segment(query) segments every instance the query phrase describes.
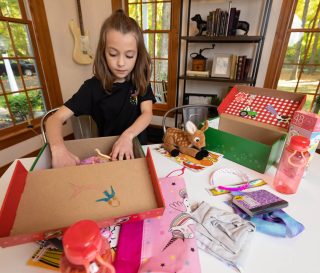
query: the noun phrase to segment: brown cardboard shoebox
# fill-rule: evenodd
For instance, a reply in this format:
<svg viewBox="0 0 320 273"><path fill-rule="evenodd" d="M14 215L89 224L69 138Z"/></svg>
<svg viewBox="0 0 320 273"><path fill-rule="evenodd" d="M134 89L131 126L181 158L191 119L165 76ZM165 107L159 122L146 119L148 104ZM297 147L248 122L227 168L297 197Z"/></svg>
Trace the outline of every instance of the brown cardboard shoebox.
<svg viewBox="0 0 320 273"><path fill-rule="evenodd" d="M164 201L150 151L145 156L138 141L134 140L134 151L135 159L69 167L57 169L51 169L51 154L48 146L44 147L35 161L30 171L26 170L20 162L18 162L7 191L0 213L0 247L6 247L32 241L41 240L59 236L72 224L83 219L90 219L95 221L102 227L127 221L135 221L162 215L164 211ZM65 142L68 149L81 159L96 155L95 149L97 148L104 153L109 153L117 137L98 138L74 140Z"/></svg>
<svg viewBox="0 0 320 273"><path fill-rule="evenodd" d="M264 88L260 88L247 86L234 86L219 106L218 108L219 116L219 128L210 128L205 132L207 149L224 154L225 158L257 171L263 173L272 165L277 161L281 154L282 150L289 126L291 120L295 111L302 108L306 99L306 95L297 93L287 92Z"/></svg>

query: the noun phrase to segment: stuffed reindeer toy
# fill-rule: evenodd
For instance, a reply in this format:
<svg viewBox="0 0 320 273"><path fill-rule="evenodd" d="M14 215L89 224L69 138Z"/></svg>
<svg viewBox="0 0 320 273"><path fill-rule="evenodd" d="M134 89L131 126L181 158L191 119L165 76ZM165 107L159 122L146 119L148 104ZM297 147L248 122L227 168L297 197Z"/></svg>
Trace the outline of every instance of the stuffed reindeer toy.
<svg viewBox="0 0 320 273"><path fill-rule="evenodd" d="M191 156L201 161L204 157L208 156L208 152L205 148L205 137L204 133L208 128L208 121L206 121L201 129L197 129L194 123L188 120L185 127L186 131L180 129L174 128L168 128L165 133L163 141L164 141L163 147L174 157L178 156L180 152L187 155Z"/></svg>

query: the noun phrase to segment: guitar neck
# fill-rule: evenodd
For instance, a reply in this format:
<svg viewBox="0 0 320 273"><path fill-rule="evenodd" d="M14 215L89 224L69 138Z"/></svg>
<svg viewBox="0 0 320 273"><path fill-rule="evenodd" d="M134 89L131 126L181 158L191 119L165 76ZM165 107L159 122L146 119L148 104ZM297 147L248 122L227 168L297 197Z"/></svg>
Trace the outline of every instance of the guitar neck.
<svg viewBox="0 0 320 273"><path fill-rule="evenodd" d="M81 35L84 36L85 34L84 32L83 21L81 7L81 3L80 1L82 0L77 0L77 7L78 13L79 23Z"/></svg>

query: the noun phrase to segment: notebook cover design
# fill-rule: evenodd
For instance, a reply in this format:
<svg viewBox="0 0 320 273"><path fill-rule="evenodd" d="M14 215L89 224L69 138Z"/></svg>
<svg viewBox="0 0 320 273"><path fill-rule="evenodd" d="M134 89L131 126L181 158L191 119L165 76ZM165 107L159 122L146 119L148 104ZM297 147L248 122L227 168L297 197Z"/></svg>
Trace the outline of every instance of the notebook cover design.
<svg viewBox="0 0 320 273"><path fill-rule="evenodd" d="M266 190L256 190L258 191L246 192L242 192L241 194L234 196L232 202L241 209L245 212L251 217L257 214L261 214L283 208L288 206L288 202Z"/></svg>

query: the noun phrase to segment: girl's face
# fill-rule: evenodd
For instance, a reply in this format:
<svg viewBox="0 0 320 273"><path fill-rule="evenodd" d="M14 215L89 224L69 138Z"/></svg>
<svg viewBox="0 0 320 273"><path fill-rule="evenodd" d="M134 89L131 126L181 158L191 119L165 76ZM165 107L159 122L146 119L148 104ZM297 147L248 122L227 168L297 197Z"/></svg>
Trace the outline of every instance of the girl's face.
<svg viewBox="0 0 320 273"><path fill-rule="evenodd" d="M110 70L115 77L116 78L115 82L121 82L125 81L126 76L130 74L134 67L136 62L138 52L137 47L137 41L133 33L124 34L118 31L114 30L110 30L107 34L106 41L106 49L105 53L108 66Z"/></svg>

